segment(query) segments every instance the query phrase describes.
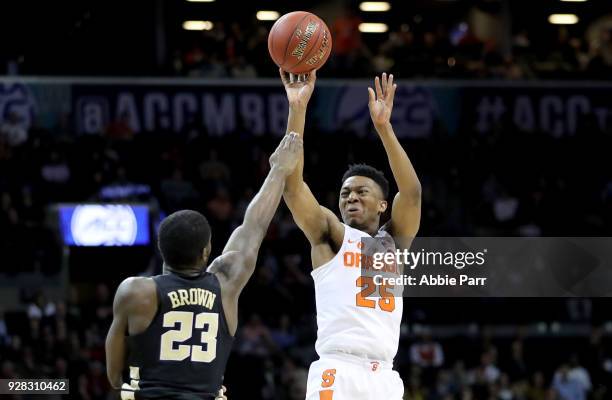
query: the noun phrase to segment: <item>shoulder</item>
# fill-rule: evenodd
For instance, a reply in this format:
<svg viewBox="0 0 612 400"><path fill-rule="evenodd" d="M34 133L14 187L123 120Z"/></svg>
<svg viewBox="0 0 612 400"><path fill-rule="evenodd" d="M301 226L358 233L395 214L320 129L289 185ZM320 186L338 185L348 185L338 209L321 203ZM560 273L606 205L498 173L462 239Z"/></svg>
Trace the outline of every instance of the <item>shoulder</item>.
<svg viewBox="0 0 612 400"><path fill-rule="evenodd" d="M414 236L405 235L400 232L399 233L394 231L392 221L390 220L380 228L376 236L384 240L388 239L392 242L397 249L410 249L411 246L414 239Z"/></svg>
<svg viewBox="0 0 612 400"><path fill-rule="evenodd" d="M129 307L143 302L151 300L156 297L156 285L154 279L147 277L130 277L122 281L118 287L115 296L115 305L122 307Z"/></svg>

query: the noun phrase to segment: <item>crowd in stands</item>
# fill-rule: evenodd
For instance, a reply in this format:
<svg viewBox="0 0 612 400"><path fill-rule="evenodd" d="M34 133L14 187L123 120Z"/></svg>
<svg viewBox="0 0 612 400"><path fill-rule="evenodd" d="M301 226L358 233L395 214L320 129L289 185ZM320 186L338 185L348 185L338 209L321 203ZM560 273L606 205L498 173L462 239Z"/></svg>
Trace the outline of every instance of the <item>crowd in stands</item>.
<svg viewBox="0 0 612 400"><path fill-rule="evenodd" d="M111 201L147 201L166 214L182 208L198 209L210 220L213 230L213 257L219 253L268 171L268 158L280 138L241 131L222 137L209 137L203 130L181 134L154 132L115 136L116 127L101 135L76 136L34 129L14 135L10 120L0 128L0 247L3 279L13 279L21 271L53 276L59 270L61 247L55 228L47 222L47 205L57 202ZM569 400L604 399L612 397L612 350L609 331L597 327L609 320L610 303L604 299L580 300L407 299L397 366L406 384L406 400ZM422 236L609 235L612 224L612 180L605 166L611 137L601 132L555 138L543 133L523 133L503 129L487 137L472 136L467 129L453 138L437 132L429 139L406 139L401 141L417 169L423 188ZM241 298L239 331L226 376L230 399L303 399L308 363L315 358L316 321L307 243L283 205L274 219L260 253L258 267ZM98 277L96 282L74 281L68 299L45 299L43 295L24 294L25 309L0 312L0 377L70 377L73 398L108 399L110 393L104 370L104 340L112 315L112 291L128 271L159 273L160 261L150 248L151 262L135 265L129 257L115 259L112 265L71 266L71 270L86 268ZM305 178L321 203L335 211L341 176L350 162L367 162L390 173L380 140L374 136L349 141L350 132L319 132L312 126L307 138ZM593 324L591 333L572 337L552 336L534 337L517 330L507 336L490 335L486 330L443 338L414 332L414 324L503 324L528 325L539 321Z"/></svg>
<svg viewBox="0 0 612 400"><path fill-rule="evenodd" d="M504 336L491 335L484 327L478 332L436 337L426 332L405 334L415 322L410 315L415 312L428 313L430 299L411 299L405 303L408 313L395 363L404 381L405 400L604 400L612 397L612 342L609 330L593 326L589 334L576 336L552 335L526 335L522 325L516 324L514 333ZM40 294L33 299L23 312L0 312L0 379L64 378L70 381L70 399L102 400L119 398L106 381L104 339L112 318L112 290L106 283L98 283L86 297L73 287L67 301L50 301ZM313 304L310 285L304 282L287 285L289 272L275 277L263 267L242 298L241 324L225 376L230 399L300 400L304 398L308 364L316 359L314 348L315 332L313 311L306 304ZM452 301L478 314L480 302L453 299L439 304L444 307ZM560 298L548 303L548 310L563 310L567 304ZM260 315L252 311L261 307L274 298L277 306ZM609 309L610 302L586 300L591 306ZM515 308L529 305L518 300L510 305ZM301 293L293 294L292 289L302 286ZM252 301L257 304L244 310ZM507 315L506 324L514 319ZM259 300L262 295L270 299Z"/></svg>
<svg viewBox="0 0 612 400"><path fill-rule="evenodd" d="M388 71L405 78L468 79L608 79L612 70L612 32L603 28L596 38L587 37L586 33L579 35L563 27L559 27L554 38L537 31L520 30L513 35L509 44L504 49L498 41L479 39L467 23L462 23L452 29L445 25L424 29L414 22L403 24L387 33L371 37L361 33L358 28L361 21L356 14L337 18L330 26L334 40L332 55L321 73L322 76L347 78L364 77ZM277 71L268 55L267 42L268 28L261 24L254 25L234 23L227 25L221 22L215 24L212 30L189 36L188 46L175 53L172 65L175 74L193 77L218 78L230 77L247 78L277 76Z"/></svg>

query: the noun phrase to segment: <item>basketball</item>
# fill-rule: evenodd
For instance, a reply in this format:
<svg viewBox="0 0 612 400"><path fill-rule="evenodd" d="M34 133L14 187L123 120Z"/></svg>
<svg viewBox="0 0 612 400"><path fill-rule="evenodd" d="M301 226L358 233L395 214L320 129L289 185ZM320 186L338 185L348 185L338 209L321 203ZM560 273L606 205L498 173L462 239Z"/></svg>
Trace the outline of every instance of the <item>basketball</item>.
<svg viewBox="0 0 612 400"><path fill-rule="evenodd" d="M303 74L322 67L328 59L332 45L332 40L330 32L326 24L318 17L311 13L303 11L296 11L284 15L275 22L268 36L268 49L273 60L281 69L294 74Z"/></svg>

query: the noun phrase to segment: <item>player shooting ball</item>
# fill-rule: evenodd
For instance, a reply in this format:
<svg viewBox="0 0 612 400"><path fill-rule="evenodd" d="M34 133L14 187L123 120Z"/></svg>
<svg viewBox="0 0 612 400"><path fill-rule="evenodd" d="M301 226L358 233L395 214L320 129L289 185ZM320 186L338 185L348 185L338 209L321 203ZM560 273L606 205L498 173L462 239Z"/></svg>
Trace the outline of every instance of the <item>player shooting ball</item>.
<svg viewBox="0 0 612 400"><path fill-rule="evenodd" d="M391 219L381 226L381 217L388 207L389 183L382 172L366 164L351 165L343 175L338 202L342 221L330 210L320 205L303 179L303 152L294 172L288 176L283 196L297 224L311 244L312 274L315 283L318 333L316 349L321 359L310 365L306 400L380 399L401 400L403 395L403 383L397 372L391 369L398 346L403 305L402 298L391 293L383 285L376 287L370 278L361 275L360 269L347 264L346 252L360 252L359 243L364 236L384 239L403 239L400 247L406 247L418 231L421 211L421 185L408 156L396 137L391 122L391 117L396 86L391 75L383 73L381 78L375 77L374 89L368 87L370 116L384 147L399 191L393 198ZM288 132L293 131L303 136L307 106L315 86L316 71L312 71L307 77L296 79L279 70L289 103Z"/></svg>

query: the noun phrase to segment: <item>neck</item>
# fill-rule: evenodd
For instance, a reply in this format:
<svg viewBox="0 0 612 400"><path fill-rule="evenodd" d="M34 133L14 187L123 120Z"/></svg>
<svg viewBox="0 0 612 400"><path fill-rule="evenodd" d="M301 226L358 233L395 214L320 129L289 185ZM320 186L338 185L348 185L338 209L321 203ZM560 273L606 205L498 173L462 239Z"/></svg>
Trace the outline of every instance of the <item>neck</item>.
<svg viewBox="0 0 612 400"><path fill-rule="evenodd" d="M200 275L203 271L203 269L197 267L193 267L185 269L175 269L168 265L164 263L163 266L163 274L167 274L172 273L187 276L195 276Z"/></svg>
<svg viewBox="0 0 612 400"><path fill-rule="evenodd" d="M364 232L365 232L371 236L375 236L379 229L379 221L376 221L369 224L360 226L356 225L352 226L353 228L358 229Z"/></svg>

